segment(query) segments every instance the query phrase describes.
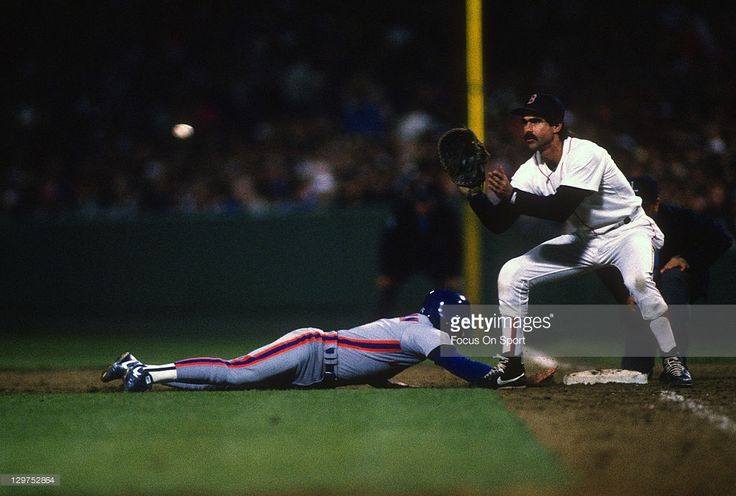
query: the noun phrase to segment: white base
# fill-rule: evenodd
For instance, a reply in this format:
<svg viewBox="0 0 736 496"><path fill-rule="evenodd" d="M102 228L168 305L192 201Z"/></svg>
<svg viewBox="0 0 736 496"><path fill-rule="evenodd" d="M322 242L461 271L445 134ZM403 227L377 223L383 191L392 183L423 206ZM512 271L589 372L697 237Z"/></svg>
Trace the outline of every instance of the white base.
<svg viewBox="0 0 736 496"><path fill-rule="evenodd" d="M596 369L571 373L564 376L563 381L564 385L589 384L619 383L626 384L647 384L648 380L647 375L636 371L617 369Z"/></svg>

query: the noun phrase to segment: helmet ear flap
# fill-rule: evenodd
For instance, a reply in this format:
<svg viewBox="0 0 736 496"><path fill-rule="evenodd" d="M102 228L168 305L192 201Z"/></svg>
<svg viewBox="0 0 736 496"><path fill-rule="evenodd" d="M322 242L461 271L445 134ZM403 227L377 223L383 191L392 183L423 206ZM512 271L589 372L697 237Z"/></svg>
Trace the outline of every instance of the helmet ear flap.
<svg viewBox="0 0 736 496"><path fill-rule="evenodd" d="M441 306L435 308L423 306L420 311L423 315L427 316L432 324L434 328L441 329L441 321L442 315L441 310Z"/></svg>

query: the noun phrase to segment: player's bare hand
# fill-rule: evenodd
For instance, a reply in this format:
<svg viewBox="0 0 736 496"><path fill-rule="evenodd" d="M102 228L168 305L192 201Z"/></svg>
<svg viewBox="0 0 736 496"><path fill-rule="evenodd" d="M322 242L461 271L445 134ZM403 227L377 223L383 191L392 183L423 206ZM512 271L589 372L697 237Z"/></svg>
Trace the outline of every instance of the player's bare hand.
<svg viewBox="0 0 736 496"><path fill-rule="evenodd" d="M679 256L673 256L662 268L659 273L662 273L670 269L678 268L681 272L689 269L689 264L683 257Z"/></svg>
<svg viewBox="0 0 736 496"><path fill-rule="evenodd" d="M503 200L508 200L511 196L513 192L513 189L507 176L504 170L500 167L487 173L486 182L490 190L494 192L497 196Z"/></svg>

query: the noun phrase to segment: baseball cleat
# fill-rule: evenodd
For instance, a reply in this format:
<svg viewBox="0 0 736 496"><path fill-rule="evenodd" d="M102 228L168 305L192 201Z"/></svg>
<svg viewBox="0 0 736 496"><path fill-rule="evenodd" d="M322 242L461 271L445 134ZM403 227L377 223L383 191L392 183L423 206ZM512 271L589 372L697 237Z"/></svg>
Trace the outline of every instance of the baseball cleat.
<svg viewBox="0 0 736 496"><path fill-rule="evenodd" d="M676 387L689 387L693 385L693 381L689 372L679 357L675 356L670 357L663 357L662 361L664 369L660 375L660 381Z"/></svg>
<svg viewBox="0 0 736 496"><path fill-rule="evenodd" d="M141 362L136 359L130 352L123 352L101 375L101 382L109 382L113 380L123 378L130 367L140 364Z"/></svg>
<svg viewBox="0 0 736 496"><path fill-rule="evenodd" d="M496 389L510 389L525 388L527 384L526 379L525 369L520 357L504 357L498 355L494 357L499 359L497 366L488 373L484 379L488 387Z"/></svg>
<svg viewBox="0 0 736 496"><path fill-rule="evenodd" d="M144 365L137 365L127 370L123 382L126 391L131 392L142 392L150 390L152 388L153 382L151 375L145 369Z"/></svg>

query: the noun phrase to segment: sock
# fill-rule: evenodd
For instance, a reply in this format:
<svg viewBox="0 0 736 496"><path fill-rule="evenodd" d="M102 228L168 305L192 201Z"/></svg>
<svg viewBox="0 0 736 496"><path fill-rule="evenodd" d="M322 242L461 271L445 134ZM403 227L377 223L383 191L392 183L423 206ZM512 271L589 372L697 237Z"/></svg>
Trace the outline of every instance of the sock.
<svg viewBox="0 0 736 496"><path fill-rule="evenodd" d="M503 315L502 334L502 355L506 357L521 357L523 350L523 345L525 340L523 331L520 327L517 319L522 317L516 317Z"/></svg>
<svg viewBox="0 0 736 496"><path fill-rule="evenodd" d="M174 362L169 364L159 365L145 365L144 370L150 374L154 383L162 382L166 382L173 381L177 379L177 372Z"/></svg>
<svg viewBox="0 0 736 496"><path fill-rule="evenodd" d="M658 343L660 349L665 355L663 356L673 356L676 343L668 317L661 316L649 322L649 325Z"/></svg>

